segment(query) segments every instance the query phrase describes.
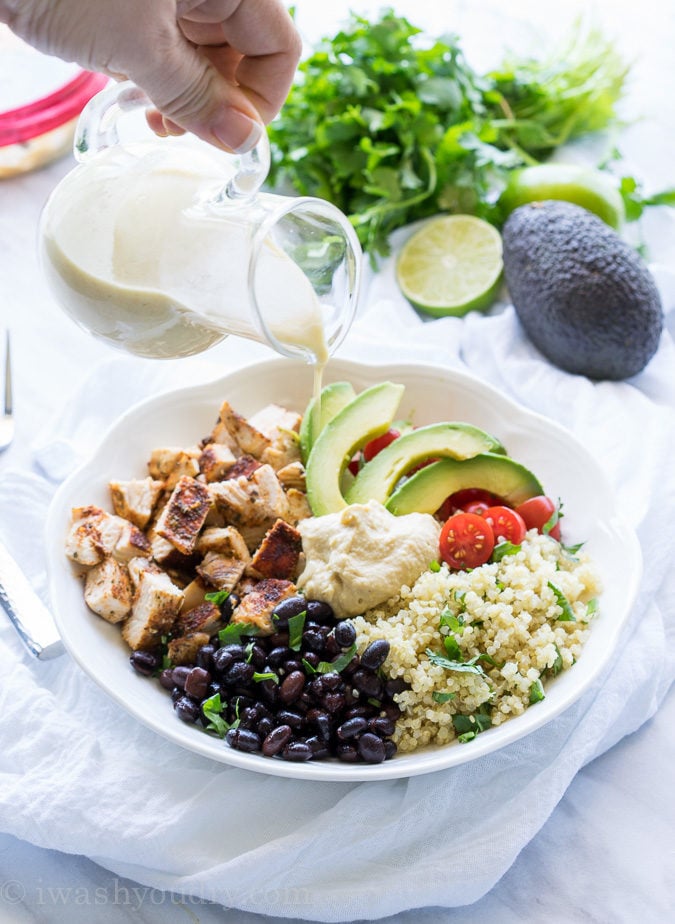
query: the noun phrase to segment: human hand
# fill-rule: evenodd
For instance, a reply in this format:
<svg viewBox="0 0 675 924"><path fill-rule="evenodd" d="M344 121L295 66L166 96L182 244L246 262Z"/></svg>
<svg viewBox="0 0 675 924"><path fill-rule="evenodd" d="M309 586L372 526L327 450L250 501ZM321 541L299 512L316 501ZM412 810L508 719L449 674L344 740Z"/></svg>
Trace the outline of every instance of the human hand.
<svg viewBox="0 0 675 924"><path fill-rule="evenodd" d="M129 78L145 91L157 110L148 112L148 121L157 134L177 134L187 130L220 147L241 153L251 149L260 137L263 122L269 122L282 106L292 82L301 49L300 39L282 0L142 0L14 0L0 0L0 18L19 36L42 51L122 79Z"/></svg>

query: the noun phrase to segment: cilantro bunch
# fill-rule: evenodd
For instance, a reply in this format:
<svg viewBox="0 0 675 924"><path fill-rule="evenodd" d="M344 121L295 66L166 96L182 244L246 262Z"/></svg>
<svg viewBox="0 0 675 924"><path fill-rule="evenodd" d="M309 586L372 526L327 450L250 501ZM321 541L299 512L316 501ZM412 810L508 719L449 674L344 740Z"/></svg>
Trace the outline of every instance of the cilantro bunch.
<svg viewBox="0 0 675 924"><path fill-rule="evenodd" d="M479 75L466 62L456 36L449 35L430 42L406 19L386 9L375 22L353 13L347 25L333 37L323 39L299 68L298 78L279 117L269 126L272 146L272 182L278 186L289 184L296 192L328 199L349 216L365 249L374 255L388 252L387 237L396 227L440 211L472 213L499 225L500 217L496 203L508 170L546 157L560 144L587 131L601 129L614 119L614 105L620 94L627 71L609 43L594 31L558 60L509 62L493 74Z"/></svg>

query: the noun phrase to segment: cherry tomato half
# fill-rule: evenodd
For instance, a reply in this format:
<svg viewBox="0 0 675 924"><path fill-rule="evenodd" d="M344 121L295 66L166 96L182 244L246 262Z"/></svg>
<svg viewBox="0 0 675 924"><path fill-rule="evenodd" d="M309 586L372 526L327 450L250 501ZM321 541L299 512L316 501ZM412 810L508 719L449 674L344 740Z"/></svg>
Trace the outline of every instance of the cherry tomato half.
<svg viewBox="0 0 675 924"><path fill-rule="evenodd" d="M363 447L363 457L366 462L370 461L380 452L395 440L401 436L400 431L394 428L390 428L386 432L370 441Z"/></svg>
<svg viewBox="0 0 675 924"><path fill-rule="evenodd" d="M505 506L493 506L486 509L483 516L492 526L494 536L508 541L516 545L521 543L525 536L526 532L526 526L522 517L514 510Z"/></svg>
<svg viewBox="0 0 675 924"><path fill-rule="evenodd" d="M491 556L495 541L493 531L489 522L482 517L475 514L465 513L458 513L448 518L441 531L439 542L439 550L441 557L450 567L458 570L477 567L487 562Z"/></svg>
<svg viewBox="0 0 675 924"><path fill-rule="evenodd" d="M530 498L515 508L517 513L519 513L528 529L536 528L541 533L544 527L551 519L556 512L557 508L552 499L547 496L541 495ZM559 540L561 535L560 523L556 522L554 526L550 529L549 534L552 538Z"/></svg>

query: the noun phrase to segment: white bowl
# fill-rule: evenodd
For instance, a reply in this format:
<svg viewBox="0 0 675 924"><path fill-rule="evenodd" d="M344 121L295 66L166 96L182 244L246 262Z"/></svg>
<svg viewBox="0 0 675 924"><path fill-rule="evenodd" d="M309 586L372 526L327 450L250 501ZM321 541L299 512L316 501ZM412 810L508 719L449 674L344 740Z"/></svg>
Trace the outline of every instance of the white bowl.
<svg viewBox="0 0 675 924"><path fill-rule="evenodd" d="M159 445L192 445L210 432L223 398L246 416L272 401L302 411L311 393L311 372L306 365L282 359L263 362L237 371L216 382L163 394L140 404L123 415L108 432L95 454L62 485L53 501L46 526L52 607L66 648L93 680L135 718L178 745L214 760L269 774L302 779L352 781L392 779L435 771L474 760L511 743L555 718L593 684L610 660L636 594L642 566L640 548L634 532L620 514L602 470L585 448L561 427L514 404L492 388L467 375L437 367L407 364L368 366L333 359L327 368L326 381L348 380L359 390L386 379L406 385L399 415L420 424L449 420L467 421L489 431L504 443L510 455L536 473L550 497L563 499L565 506L564 534L568 543L584 541L599 571L604 588L600 603L600 612L577 664L548 683L546 698L503 725L484 732L471 742L424 749L377 765L350 765L331 761L295 763L239 752L195 726L184 724L174 715L168 693L156 683L139 676L129 667L129 654L118 629L91 613L83 602L82 584L63 552L71 507L92 504L111 510L107 484L113 478L145 477L148 453Z"/></svg>

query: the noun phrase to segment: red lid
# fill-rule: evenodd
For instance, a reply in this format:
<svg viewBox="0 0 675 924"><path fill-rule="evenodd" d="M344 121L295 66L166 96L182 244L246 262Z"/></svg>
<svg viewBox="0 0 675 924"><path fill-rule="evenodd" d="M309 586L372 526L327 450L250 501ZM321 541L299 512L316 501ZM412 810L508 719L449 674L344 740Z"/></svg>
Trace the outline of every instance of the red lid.
<svg viewBox="0 0 675 924"><path fill-rule="evenodd" d="M85 104L108 83L109 78L102 74L81 70L73 79L50 94L29 104L0 113L0 147L28 141L61 126L78 117Z"/></svg>

